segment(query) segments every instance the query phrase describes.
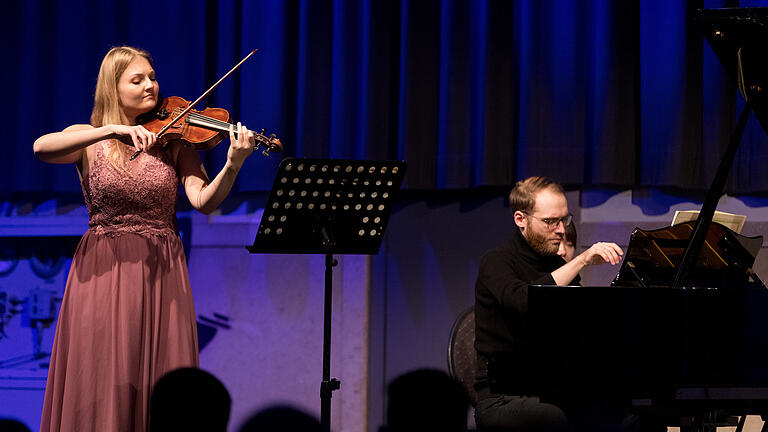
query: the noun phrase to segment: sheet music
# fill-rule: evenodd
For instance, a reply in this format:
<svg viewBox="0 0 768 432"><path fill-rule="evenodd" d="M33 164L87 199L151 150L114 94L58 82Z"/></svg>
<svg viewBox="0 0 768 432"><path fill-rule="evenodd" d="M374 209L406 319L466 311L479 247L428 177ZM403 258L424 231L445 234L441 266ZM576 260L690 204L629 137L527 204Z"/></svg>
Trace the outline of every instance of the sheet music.
<svg viewBox="0 0 768 432"><path fill-rule="evenodd" d="M746 215L738 215L719 211L715 211L712 221L722 224L738 234L740 234L744 225L746 219ZM698 218L699 212L698 210L690 210L686 211L676 211L671 226L690 221L694 221Z"/></svg>

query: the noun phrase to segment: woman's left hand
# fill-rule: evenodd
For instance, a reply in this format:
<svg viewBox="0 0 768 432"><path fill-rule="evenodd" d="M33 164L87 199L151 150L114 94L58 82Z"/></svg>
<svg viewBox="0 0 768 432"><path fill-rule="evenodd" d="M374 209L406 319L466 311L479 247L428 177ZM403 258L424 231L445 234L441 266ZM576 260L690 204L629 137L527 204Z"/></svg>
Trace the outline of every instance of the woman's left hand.
<svg viewBox="0 0 768 432"><path fill-rule="evenodd" d="M228 161L239 168L241 167L246 158L252 154L255 147L255 139L254 134L239 122L237 124L237 128L235 129L234 125L230 126L230 145L227 156ZM237 136L235 136L235 132L237 132Z"/></svg>

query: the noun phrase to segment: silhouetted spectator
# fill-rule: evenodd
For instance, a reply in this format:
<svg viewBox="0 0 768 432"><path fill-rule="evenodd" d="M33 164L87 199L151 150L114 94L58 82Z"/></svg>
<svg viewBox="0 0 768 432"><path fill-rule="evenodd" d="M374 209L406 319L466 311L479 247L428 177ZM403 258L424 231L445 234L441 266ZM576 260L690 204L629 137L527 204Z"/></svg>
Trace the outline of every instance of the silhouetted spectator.
<svg viewBox="0 0 768 432"><path fill-rule="evenodd" d="M323 430L318 420L314 417L298 409L289 406L279 405L277 406L269 407L254 414L239 430L239 432L322 432Z"/></svg>
<svg viewBox="0 0 768 432"><path fill-rule="evenodd" d="M388 393L387 418L387 425L384 429L390 432L421 432L430 431L453 432L462 432L467 430L467 418L469 406L469 399L463 386L456 380L443 371L430 369L419 369L397 377L389 384Z"/></svg>
<svg viewBox="0 0 768 432"><path fill-rule="evenodd" d="M18 420L7 418L0 418L0 432L32 432L25 424Z"/></svg>
<svg viewBox="0 0 768 432"><path fill-rule="evenodd" d="M222 383L215 377L209 373L195 368L181 368L170 372L161 378L155 385L151 399L150 414L150 432L178 431L225 432L229 418L231 405L230 395Z"/></svg>

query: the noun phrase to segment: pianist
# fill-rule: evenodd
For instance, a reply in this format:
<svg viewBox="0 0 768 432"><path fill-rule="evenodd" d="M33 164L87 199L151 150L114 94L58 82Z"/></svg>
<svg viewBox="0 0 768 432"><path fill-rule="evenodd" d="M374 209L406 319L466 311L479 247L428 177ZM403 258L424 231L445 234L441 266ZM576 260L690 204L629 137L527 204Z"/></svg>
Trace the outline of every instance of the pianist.
<svg viewBox="0 0 768 432"><path fill-rule="evenodd" d="M481 260L476 286L475 312L476 316L476 349L478 357L478 368L475 387L478 392L478 402L476 408L476 421L479 431L561 431L581 429L582 412L575 413L566 408L540 402L538 398L533 397L493 394L489 391L486 371L489 355L494 351L513 350L524 342L520 331L527 308L528 284L565 285L579 285L579 270L586 266L607 263L615 265L620 262L623 251L615 243L597 243L567 262L558 253L566 227L573 222L562 187L550 179L543 177L531 177L517 183L508 196L515 226L512 238L502 246L487 252ZM604 419L609 426L606 430L642 430L633 427L625 428L620 424L626 420L623 414ZM609 424L618 424L612 429ZM595 430L604 430L599 425Z"/></svg>

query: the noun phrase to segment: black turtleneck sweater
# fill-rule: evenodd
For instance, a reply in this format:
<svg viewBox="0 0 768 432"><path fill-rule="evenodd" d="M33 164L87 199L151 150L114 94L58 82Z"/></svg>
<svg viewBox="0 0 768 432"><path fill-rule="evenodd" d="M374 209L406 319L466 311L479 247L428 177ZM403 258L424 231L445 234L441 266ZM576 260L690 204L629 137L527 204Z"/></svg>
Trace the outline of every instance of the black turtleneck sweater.
<svg viewBox="0 0 768 432"><path fill-rule="evenodd" d="M550 273L566 263L559 255L544 256L532 249L516 226L511 240L501 247L488 251L481 260L475 290L475 346L478 356L478 370L475 387L478 391L487 388L487 361L490 354L497 351L515 350L525 344L524 338L526 321L525 317L528 306L528 285L556 285ZM581 279L577 276L569 285L577 285Z"/></svg>

